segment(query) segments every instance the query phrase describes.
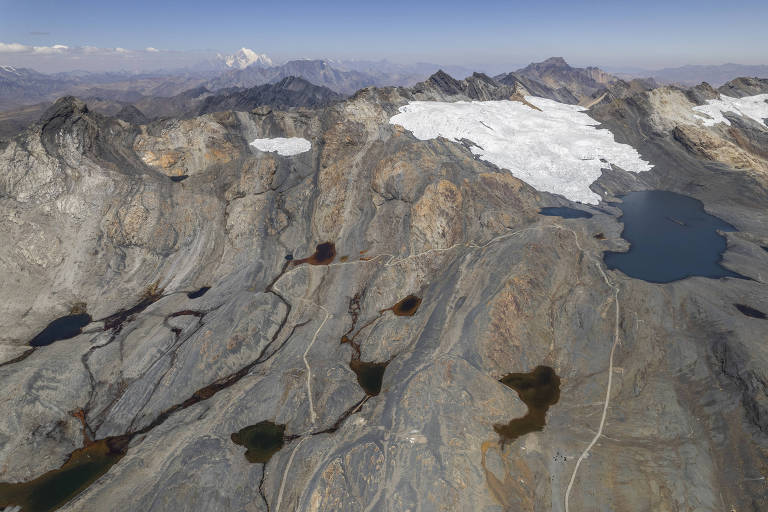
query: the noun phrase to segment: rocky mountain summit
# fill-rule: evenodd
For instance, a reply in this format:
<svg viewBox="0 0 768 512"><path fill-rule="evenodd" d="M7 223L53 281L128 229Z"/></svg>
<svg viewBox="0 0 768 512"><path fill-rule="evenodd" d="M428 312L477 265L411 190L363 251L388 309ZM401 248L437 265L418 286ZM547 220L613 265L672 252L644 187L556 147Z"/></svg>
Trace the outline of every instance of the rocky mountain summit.
<svg viewBox="0 0 768 512"><path fill-rule="evenodd" d="M495 79L510 86L512 80L521 81L524 86L527 85L525 79L537 83L536 87L541 87L540 83L545 87L556 90L562 94L566 91L576 98L580 100L617 81L617 78L595 67L579 68L572 68L562 57L553 57L539 63L532 63L527 66L512 73L500 75ZM531 89L531 93L536 94Z"/></svg>
<svg viewBox="0 0 768 512"><path fill-rule="evenodd" d="M593 70L564 75L562 62L548 63L498 80L478 74L459 81L442 72L413 87L364 88L350 97L287 110L271 106L241 108L253 92L238 91L224 99L202 91L203 115L147 121L152 112L124 109L119 116L101 115L73 96L60 99L30 128L0 143L1 289L0 380L0 505L33 510L229 511L518 510L765 510L768 506L768 380L766 267L768 263L768 125L755 120L755 99L739 113L718 110L727 97L740 99L768 93L766 81L738 79L717 90L707 86L691 89L614 80ZM517 101L536 114L535 92L562 103L591 102L594 106L562 108L571 115L588 114L599 126L580 126L573 130L609 130L617 143L629 145L654 166L647 172L632 173L608 162L590 189L602 199L592 207L535 188L473 152L473 141L441 136L423 140L391 120L413 101ZM669 190L697 199L709 213L732 225L720 263L737 277L690 277L660 285L607 268L602 254L631 248L622 236L621 195L651 189ZM311 87L292 79L287 88L314 98ZM544 215L545 209L582 212L565 217ZM568 138L562 145L573 152L582 150Z"/></svg>

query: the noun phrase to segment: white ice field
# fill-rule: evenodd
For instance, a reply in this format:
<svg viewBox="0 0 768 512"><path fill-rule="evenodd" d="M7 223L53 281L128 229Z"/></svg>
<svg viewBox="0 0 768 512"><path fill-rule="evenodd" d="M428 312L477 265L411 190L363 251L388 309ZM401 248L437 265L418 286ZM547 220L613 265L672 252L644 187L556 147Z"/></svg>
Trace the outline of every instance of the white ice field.
<svg viewBox="0 0 768 512"><path fill-rule="evenodd" d="M527 95L525 100L541 110L534 109L518 101L479 101L465 102L413 101L399 109L399 113L390 119L390 123L402 126L422 141L441 137L458 142L464 139L472 142L471 151L480 158L506 170L538 190L562 195L570 200L597 205L601 197L588 188L600 176L602 168L609 167L608 162L630 172L644 172L652 168L631 145L616 143L610 130L595 128L600 123L583 112L585 108Z"/></svg>
<svg viewBox="0 0 768 512"><path fill-rule="evenodd" d="M300 154L311 150L311 142L303 138L295 137L285 138L279 137L277 138L263 138L253 140L250 145L263 152L276 152L282 156L290 156Z"/></svg>
<svg viewBox="0 0 768 512"><path fill-rule="evenodd" d="M719 99L707 100L707 104L693 107L693 110L699 113L695 116L702 119L705 126L712 126L719 123L731 124L729 120L723 116L723 113L728 112L734 113L740 116L748 117L761 124L765 124L765 119L768 119L768 94L762 94L738 98L731 97L721 94Z"/></svg>

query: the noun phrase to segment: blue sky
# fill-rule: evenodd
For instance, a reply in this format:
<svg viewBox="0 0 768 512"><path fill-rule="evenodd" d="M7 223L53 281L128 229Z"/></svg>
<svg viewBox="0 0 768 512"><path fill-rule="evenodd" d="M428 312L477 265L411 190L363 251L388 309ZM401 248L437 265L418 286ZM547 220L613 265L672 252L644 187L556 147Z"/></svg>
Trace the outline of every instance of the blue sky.
<svg viewBox="0 0 768 512"><path fill-rule="evenodd" d="M35 63L65 62L67 55L63 49L55 57L23 48L54 46L139 49L148 47L178 51L208 49L231 53L244 45L279 61L295 58L387 59L402 62L425 61L474 67L511 67L557 55L576 65L598 65L615 68L655 68L688 64L718 64L723 63L768 64L768 1L715 2L711 1L552 1L548 2L478 1L341 1L333 2L294 0L283 2L233 1L205 2L156 1L136 0L129 2L62 0L54 1L0 1L0 60L0 64L26 62L33 68ZM81 67L88 67L96 59L80 55ZM139 66L151 61L134 56L134 65ZM99 66L109 65L110 60L102 55Z"/></svg>

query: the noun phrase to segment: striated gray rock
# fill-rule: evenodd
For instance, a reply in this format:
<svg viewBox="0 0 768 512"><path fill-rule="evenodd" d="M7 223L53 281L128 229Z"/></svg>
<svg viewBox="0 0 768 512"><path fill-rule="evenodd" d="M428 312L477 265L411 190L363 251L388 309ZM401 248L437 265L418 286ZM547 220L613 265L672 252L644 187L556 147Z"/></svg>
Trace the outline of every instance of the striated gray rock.
<svg viewBox="0 0 768 512"><path fill-rule="evenodd" d="M736 302L767 312L765 271L768 253L768 196L754 169L739 171L710 155L679 143L672 131L683 124L682 106L692 105L683 92L640 90L594 106L589 113L656 166L640 176L609 168L592 187L608 200L632 190L663 188L700 198L708 211L735 225L722 264L749 279L695 277L660 286L604 269L602 251L627 249L616 207L604 202L586 220L539 216L541 206L570 205L565 199L538 192L507 172L475 158L465 146L442 139L421 141L388 120L409 99L499 99L511 90L480 74L459 82L441 73L414 89L364 89L346 101L316 110L221 112L183 120L169 119L141 125L96 114L75 98L60 99L37 124L0 147L0 226L1 320L0 482L28 482L81 456L111 446L109 470L66 502L60 510L220 511L459 510L760 510L768 507L766 405L766 321L739 313ZM510 373L528 372L540 365L552 367L560 379L559 401L548 408L545 427L503 445L494 427L526 415L526 403L499 379ZM285 427L284 445L265 463L250 463L231 435L266 420ZM31 350L28 342L55 318L85 311L95 319L80 335ZM310 151L290 157L261 152L248 145L256 137L302 137L313 143ZM359 384L354 362L387 363L378 396ZM410 294L422 299L411 317L391 308ZM9 491L0 483L0 505Z"/></svg>

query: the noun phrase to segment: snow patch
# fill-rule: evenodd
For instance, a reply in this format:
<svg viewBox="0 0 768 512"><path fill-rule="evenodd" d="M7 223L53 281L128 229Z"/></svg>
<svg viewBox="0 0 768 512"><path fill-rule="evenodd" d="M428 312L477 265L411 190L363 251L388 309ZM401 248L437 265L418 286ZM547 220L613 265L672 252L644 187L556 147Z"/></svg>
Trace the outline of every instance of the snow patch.
<svg viewBox="0 0 768 512"><path fill-rule="evenodd" d="M290 156L300 154L311 150L311 142L305 139L296 137L284 138L279 137L277 138L263 138L253 140L250 145L261 151L268 152L276 152L280 155L285 156Z"/></svg>
<svg viewBox="0 0 768 512"><path fill-rule="evenodd" d="M724 112L730 112L740 116L750 118L764 125L764 120L768 118L768 94L762 94L740 98L729 97L721 94L719 99L707 100L707 104L693 107L693 110L704 115L700 115L696 114L696 117L702 120L705 126L712 126L718 123L732 124L723 115Z"/></svg>
<svg viewBox="0 0 768 512"><path fill-rule="evenodd" d="M265 54L260 54L248 48L242 48L233 55L218 55L219 59L223 60L226 66L230 68L244 69L255 64L262 67L271 67L273 64L272 60Z"/></svg>
<svg viewBox="0 0 768 512"><path fill-rule="evenodd" d="M584 113L584 107L526 95L525 100L541 110L534 109L518 101L472 101L446 102L414 101L400 108L398 113L390 119L390 123L403 126L421 140L443 137L459 143L463 138L472 142L471 151L480 158L506 170L539 190L562 195L571 200L595 205L602 199L588 187L601 176L601 170L611 163L627 171L638 173L650 170L653 166L643 160L633 147L615 142L613 135L609 130L594 128L600 123Z"/></svg>

